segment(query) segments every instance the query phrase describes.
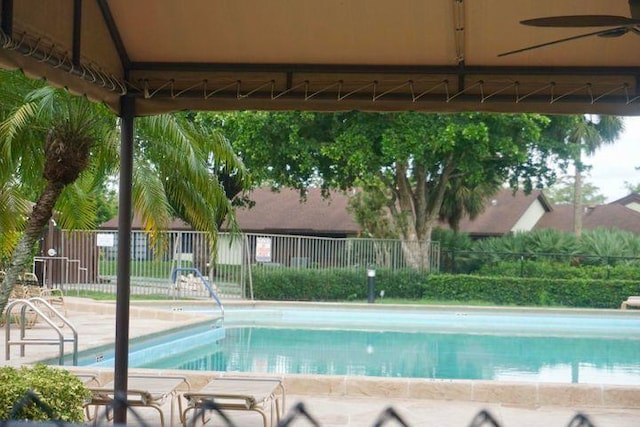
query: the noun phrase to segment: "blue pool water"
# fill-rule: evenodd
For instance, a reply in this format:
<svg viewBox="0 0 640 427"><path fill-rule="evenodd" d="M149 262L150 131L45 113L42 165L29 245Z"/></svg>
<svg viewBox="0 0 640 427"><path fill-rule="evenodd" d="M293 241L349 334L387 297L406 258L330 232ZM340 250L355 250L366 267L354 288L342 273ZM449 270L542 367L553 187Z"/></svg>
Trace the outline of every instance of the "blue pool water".
<svg viewBox="0 0 640 427"><path fill-rule="evenodd" d="M228 309L223 328L209 323L131 344L129 367L269 373L287 373L353 375L450 379L476 379L640 385L640 316L595 314L563 313L464 311L416 311L341 309ZM108 350L85 352L80 363L107 366L113 366L112 353Z"/></svg>

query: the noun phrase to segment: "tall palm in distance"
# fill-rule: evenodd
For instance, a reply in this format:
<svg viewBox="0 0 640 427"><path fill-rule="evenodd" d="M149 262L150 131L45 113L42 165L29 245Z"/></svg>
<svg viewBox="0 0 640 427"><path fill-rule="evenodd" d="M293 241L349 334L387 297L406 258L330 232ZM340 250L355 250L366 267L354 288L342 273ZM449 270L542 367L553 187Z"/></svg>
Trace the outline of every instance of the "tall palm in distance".
<svg viewBox="0 0 640 427"><path fill-rule="evenodd" d="M96 193L104 187L105 180L117 175L119 166L118 120L103 106L32 80L14 72L0 71L0 81L2 122L0 126L0 198L10 196L21 203L0 204L0 226L3 234L21 232L19 240L12 249L5 278L0 289L0 313L4 308L19 274L27 269L35 244L55 211L57 224L64 228L95 228ZM133 202L134 210L141 218L153 241L177 213L197 230L206 231L215 238L220 217L228 218L235 225L233 209L217 176L216 167L223 165L239 182L246 184L246 174L241 160L234 154L228 141L218 133L190 121L179 115L163 115L137 119L134 152ZM36 201L27 217L14 214L20 211L25 212L26 203L30 198Z"/></svg>
<svg viewBox="0 0 640 427"><path fill-rule="evenodd" d="M575 123L573 129L566 139L577 147L574 159L574 233L576 238L580 238L582 233L583 198L582 193L582 173L586 167L582 160L582 155L592 156L603 144L612 144L620 135L624 129L624 124L622 118L617 116L601 115L602 116L583 115L574 117Z"/></svg>

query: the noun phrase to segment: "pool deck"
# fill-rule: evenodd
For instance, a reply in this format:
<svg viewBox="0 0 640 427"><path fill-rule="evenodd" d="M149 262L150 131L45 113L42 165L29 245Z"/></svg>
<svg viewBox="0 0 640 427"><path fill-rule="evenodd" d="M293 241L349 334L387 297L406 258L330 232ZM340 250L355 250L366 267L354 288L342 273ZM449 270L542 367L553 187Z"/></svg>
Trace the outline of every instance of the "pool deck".
<svg viewBox="0 0 640 427"><path fill-rule="evenodd" d="M411 427L432 425L457 427L468 426L479 411L487 410L502 427L566 426L577 413L585 414L595 426L610 427L638 426L640 422L640 386L534 383L486 381L367 378L351 376L286 375L284 379L287 396L287 414L298 403L303 403L305 407L323 427L373 426L382 412L391 406ZM69 297L65 297L68 317L79 332L79 351L112 343L115 335L114 304ZM132 338L204 321L201 314L168 310L166 301L163 310L154 309L153 304L142 306L132 302L130 313L130 337ZM57 356L58 346L27 346L25 356L20 358L18 345L11 348L11 359L2 361L0 365L18 366ZM194 391L203 386L208 379L221 374L216 372L168 371L130 369L130 373L139 372L186 375ZM232 413L237 426L261 426L256 414ZM27 331L27 336L39 337L52 336L40 321L34 328ZM103 383L113 377L112 369L100 369L100 377ZM12 337L19 336L19 328L13 325ZM3 338L0 348L4 357L6 344ZM88 368L68 368L82 373ZM309 425L302 422L296 422L292 425ZM136 424L129 416L129 425ZM66 343L67 353L72 346ZM382 425L399 425L391 422ZM152 426L154 418L148 418Z"/></svg>

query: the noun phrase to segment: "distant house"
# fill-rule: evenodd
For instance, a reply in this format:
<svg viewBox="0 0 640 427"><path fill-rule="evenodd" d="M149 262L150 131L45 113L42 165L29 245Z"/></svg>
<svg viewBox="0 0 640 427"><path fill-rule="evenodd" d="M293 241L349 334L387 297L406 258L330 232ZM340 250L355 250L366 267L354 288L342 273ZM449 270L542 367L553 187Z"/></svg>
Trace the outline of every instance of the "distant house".
<svg viewBox="0 0 640 427"><path fill-rule="evenodd" d="M359 226L348 212L348 196L341 192L332 192L328 198L324 198L319 188L308 188L305 199L301 199L299 191L291 189L283 189L276 193L267 188L257 188L250 193L248 198L256 203L252 208L237 209L236 215L241 231L249 233L284 234L324 237L351 237L359 234L361 230Z"/></svg>
<svg viewBox="0 0 640 427"><path fill-rule="evenodd" d="M308 189L305 199L301 199L299 191L291 189L283 189L276 193L269 188L259 188L250 192L249 199L254 202L254 206L236 209L236 215L241 231L246 233L283 234L324 237L344 237L358 235L360 228L347 211L348 197L342 193L334 192L327 199L322 196L320 189L312 188ZM174 219L169 226L169 230L176 231L192 231L190 225L179 219ZM115 217L101 225L102 230L118 230L118 218ZM135 216L131 225L133 230L142 230L140 218Z"/></svg>
<svg viewBox="0 0 640 427"><path fill-rule="evenodd" d="M237 217L241 228L244 232L342 237L359 235L361 229L348 212L348 195L341 193L332 193L330 199L323 199L319 189L309 189L306 200L301 200L298 191L289 189L274 193L267 188L260 188L251 192L249 197L256 202L254 208L238 210ZM460 223L459 228L460 232L468 233L472 238L496 237L523 231L543 229L554 229L569 232L573 230L573 205L552 205L541 190L534 190L530 194L505 188L487 200L485 210L473 220L465 217ZM615 228L640 234L640 195L632 194L608 204L586 207L583 214L583 229L588 230L599 228ZM443 222L440 227L448 228Z"/></svg>
<svg viewBox="0 0 640 427"><path fill-rule="evenodd" d="M503 189L487 200L484 211L472 221L467 217L461 220L458 231L469 234L473 238L497 237L513 233L532 230L544 216L554 209L540 190L535 190L527 195L520 191L515 193L510 189ZM441 224L444 229L447 225Z"/></svg>
<svg viewBox="0 0 640 427"><path fill-rule="evenodd" d="M614 228L635 233L640 235L640 195L636 194L632 194L610 203L592 206L585 206L582 215L582 222L583 230L591 230L599 228ZM544 215L536 225L534 229L553 229L563 231L573 231L573 216L574 214L573 205L569 204L554 205L553 210Z"/></svg>
<svg viewBox="0 0 640 427"><path fill-rule="evenodd" d="M360 235L361 230L348 211L348 195L340 192L332 192L329 198L323 198L320 189L310 188L303 200L297 190L289 189L274 192L267 188L257 188L248 195L256 203L252 208L239 208L236 214L241 230L246 233L279 234L324 237L351 237ZM541 190L535 190L527 195L520 191L515 193L510 189L503 189L487 200L485 210L475 219L464 218L460 223L459 230L475 238L497 237L522 231L545 229L553 229L569 232L573 230L573 205L552 205ZM585 207L583 214L583 230L589 230L599 228L615 228L640 234L640 195L632 194L611 203ZM189 225L180 220L175 220L169 228L175 231L187 231L191 229ZM101 225L101 229L117 230L117 217ZM140 220L134 217L133 229L141 229ZM440 224L442 228L447 228L447 224Z"/></svg>
<svg viewBox="0 0 640 427"><path fill-rule="evenodd" d="M342 237L359 235L361 230L348 211L348 195L341 193L332 193L330 199L323 199L320 189L309 189L305 202L301 199L298 191L290 189L274 192L267 188L259 188L250 193L249 198L255 201L255 206L250 209L240 209L236 214L242 231L253 233L284 234ZM487 201L487 205L483 213L472 221L465 217L460 224L460 231L470 234L473 238L494 237L521 231L528 231L533 229L543 216L552 211L552 207L539 189L526 196L521 190L514 195L511 189L503 189ZM448 228L443 222L440 227Z"/></svg>
<svg viewBox="0 0 640 427"><path fill-rule="evenodd" d="M640 212L640 194L633 193L622 198L610 203L611 205L615 204L618 205L622 205L629 209L631 209L635 211Z"/></svg>
<svg viewBox="0 0 640 427"><path fill-rule="evenodd" d="M572 204L557 204L552 206L541 191L537 190L528 195L520 191L514 195L510 189L503 189L496 195L488 200L485 211L472 221L467 218L461 222L460 231L465 232L476 238L505 235L514 232L547 229L569 232L573 232L574 218L574 209ZM640 195L632 194L607 204L585 206L582 215L583 230L593 230L599 228L613 228L640 234Z"/></svg>

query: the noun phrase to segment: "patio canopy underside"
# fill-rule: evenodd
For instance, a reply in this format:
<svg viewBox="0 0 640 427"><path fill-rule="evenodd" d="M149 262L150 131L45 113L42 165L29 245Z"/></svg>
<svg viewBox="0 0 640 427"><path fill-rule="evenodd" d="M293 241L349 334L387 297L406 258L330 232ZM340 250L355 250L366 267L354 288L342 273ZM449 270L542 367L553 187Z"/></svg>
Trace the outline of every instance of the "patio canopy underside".
<svg viewBox="0 0 640 427"><path fill-rule="evenodd" d="M2 0L0 67L22 69L30 76L47 78L50 82L107 104L118 113L120 95L134 96L137 115L186 109L201 110L352 110L389 111L412 110L450 112L461 111L640 114L640 31L632 19L627 31L610 32L608 38L594 35L504 56L498 55L531 46L602 30L598 27L559 28L522 25L519 21L546 16L581 15L612 15L631 18L628 0L196 0Z"/></svg>

